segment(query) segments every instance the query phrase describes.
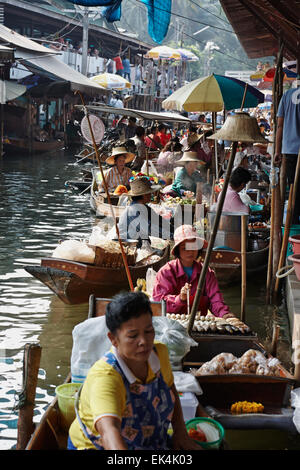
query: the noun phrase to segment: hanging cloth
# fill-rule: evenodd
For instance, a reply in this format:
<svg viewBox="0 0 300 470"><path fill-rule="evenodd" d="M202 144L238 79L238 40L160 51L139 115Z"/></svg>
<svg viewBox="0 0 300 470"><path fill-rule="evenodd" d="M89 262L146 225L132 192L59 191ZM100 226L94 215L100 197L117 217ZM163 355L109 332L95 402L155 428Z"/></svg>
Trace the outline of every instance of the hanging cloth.
<svg viewBox="0 0 300 470"><path fill-rule="evenodd" d="M172 4L172 0L140 0L148 7L148 32L151 37L156 43L160 44L163 40L167 34L169 26L170 21Z"/></svg>

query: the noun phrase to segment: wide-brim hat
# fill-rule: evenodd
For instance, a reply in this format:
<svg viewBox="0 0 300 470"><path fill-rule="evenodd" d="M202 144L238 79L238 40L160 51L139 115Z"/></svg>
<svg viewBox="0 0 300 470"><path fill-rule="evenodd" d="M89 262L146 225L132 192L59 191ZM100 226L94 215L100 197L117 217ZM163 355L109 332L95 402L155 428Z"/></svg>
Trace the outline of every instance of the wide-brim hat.
<svg viewBox="0 0 300 470"><path fill-rule="evenodd" d="M197 244L197 249L200 250L204 248L207 248L208 244L208 243L204 238L200 237L194 227L190 225L182 225L175 230L174 235L174 245L171 251L171 254L174 255L174 251L178 245L179 246L182 242L185 242L191 240L196 240Z"/></svg>
<svg viewBox="0 0 300 470"><path fill-rule="evenodd" d="M122 155L125 155L126 157L125 163L128 163L131 162L135 157L136 156L132 153L128 152L126 148L124 147L116 147L112 149L112 153L111 156L106 159L106 163L107 163L110 165L114 165L115 163L115 157Z"/></svg>
<svg viewBox="0 0 300 470"><path fill-rule="evenodd" d="M183 154L182 158L175 163L175 166L184 166L185 163L192 162L196 162L200 165L204 165L206 163L203 161L198 159L197 152L187 151L186 150Z"/></svg>
<svg viewBox="0 0 300 470"><path fill-rule="evenodd" d="M134 180L130 182L130 189L127 194L130 196L142 196L151 193L155 192L161 189L161 185L152 185L149 179L145 177L140 177L142 178L137 178Z"/></svg>
<svg viewBox="0 0 300 470"><path fill-rule="evenodd" d="M187 142L189 146L191 146L198 142L203 136L205 134L203 134L192 133L187 136Z"/></svg>

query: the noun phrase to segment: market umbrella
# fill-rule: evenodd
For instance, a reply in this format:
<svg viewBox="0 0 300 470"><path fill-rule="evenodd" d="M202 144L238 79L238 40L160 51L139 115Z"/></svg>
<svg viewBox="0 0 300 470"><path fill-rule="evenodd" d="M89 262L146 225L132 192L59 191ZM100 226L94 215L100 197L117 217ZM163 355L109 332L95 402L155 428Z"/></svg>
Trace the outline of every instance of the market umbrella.
<svg viewBox="0 0 300 470"><path fill-rule="evenodd" d="M191 61L198 61L199 59L199 57L197 56L192 52L186 49L179 48L175 50L180 53L181 57L182 60Z"/></svg>
<svg viewBox="0 0 300 470"><path fill-rule="evenodd" d="M104 73L91 77L91 80L95 82L105 88L109 89L122 90L126 88L131 88L132 86L130 82L121 76L119 75L108 73Z"/></svg>
<svg viewBox="0 0 300 470"><path fill-rule="evenodd" d="M245 108L255 108L259 103L264 102L264 94L259 91L245 82L232 77L228 77L215 74L210 75L210 76L194 80L176 91L161 103L165 109L172 110L193 112L194 111L208 111L217 112L224 109L227 110L239 109L243 106Z"/></svg>
<svg viewBox="0 0 300 470"><path fill-rule="evenodd" d="M172 60L170 59L180 60L181 58L181 54L177 50L167 46L158 46L149 50L145 56L145 58L157 59L163 59Z"/></svg>

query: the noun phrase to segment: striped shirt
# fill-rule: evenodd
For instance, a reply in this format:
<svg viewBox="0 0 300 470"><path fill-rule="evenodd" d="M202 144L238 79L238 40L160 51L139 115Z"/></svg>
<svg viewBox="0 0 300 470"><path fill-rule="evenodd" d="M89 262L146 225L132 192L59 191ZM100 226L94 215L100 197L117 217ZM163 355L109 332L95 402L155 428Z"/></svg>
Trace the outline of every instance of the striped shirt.
<svg viewBox="0 0 300 470"><path fill-rule="evenodd" d="M105 179L107 184L108 190L111 194L116 189L118 185L123 185L125 186L129 184L129 178L133 176L131 171L128 167L124 167L123 174L119 173L117 166L114 166L108 170L105 175ZM104 185L102 180L99 184L99 189L105 189Z"/></svg>

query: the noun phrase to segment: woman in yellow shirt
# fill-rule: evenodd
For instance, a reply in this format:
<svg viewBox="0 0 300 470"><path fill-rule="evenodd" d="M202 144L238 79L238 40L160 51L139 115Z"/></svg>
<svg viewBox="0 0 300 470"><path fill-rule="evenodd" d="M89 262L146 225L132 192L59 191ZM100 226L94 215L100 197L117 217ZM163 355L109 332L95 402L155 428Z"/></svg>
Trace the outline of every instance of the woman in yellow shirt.
<svg viewBox="0 0 300 470"><path fill-rule="evenodd" d="M107 306L106 315L106 323L109 331L108 335L112 345L111 350L92 366L82 388L76 418L70 427L68 449L131 450L144 449L142 450L177 449L187 450L201 449L187 434L179 398L174 383L166 345L153 343L155 334L152 322L152 313L149 299L142 293L131 292L115 296ZM173 434L171 443L167 431L171 423L173 430Z"/></svg>

